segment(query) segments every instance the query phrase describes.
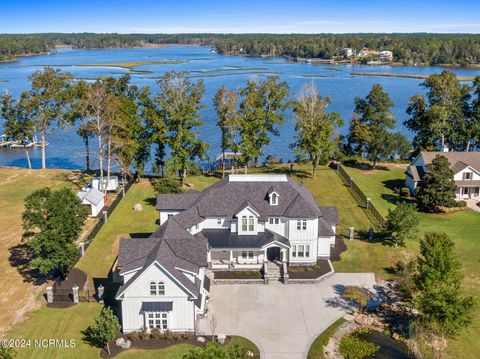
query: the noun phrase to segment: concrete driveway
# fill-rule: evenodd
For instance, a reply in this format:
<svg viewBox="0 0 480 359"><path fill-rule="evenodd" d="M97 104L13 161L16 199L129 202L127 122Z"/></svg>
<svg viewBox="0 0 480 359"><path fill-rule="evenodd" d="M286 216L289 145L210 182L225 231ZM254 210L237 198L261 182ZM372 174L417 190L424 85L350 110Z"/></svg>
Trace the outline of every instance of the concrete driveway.
<svg viewBox="0 0 480 359"><path fill-rule="evenodd" d="M317 284L294 284L284 285L280 283L265 285L242 284L212 285L209 304L209 317L199 322L199 332L205 335L211 335L209 321L211 317L211 313L215 313L217 321L216 333L224 333L228 335L241 335L253 341L260 349L262 358L269 359L305 359L309 348L316 337L335 321L344 315L346 310L338 299L338 292L344 285L357 285L371 289L375 284L374 273L336 273Z"/></svg>

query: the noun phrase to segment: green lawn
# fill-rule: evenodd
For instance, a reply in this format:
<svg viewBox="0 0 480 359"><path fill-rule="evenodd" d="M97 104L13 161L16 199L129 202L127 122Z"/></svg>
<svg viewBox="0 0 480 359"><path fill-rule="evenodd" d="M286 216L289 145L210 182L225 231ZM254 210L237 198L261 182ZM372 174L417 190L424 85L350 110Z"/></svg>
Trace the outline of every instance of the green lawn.
<svg viewBox="0 0 480 359"><path fill-rule="evenodd" d="M419 236L428 231L444 231L455 241L455 248L462 266L464 274L464 287L469 294L480 298L480 213L472 211L462 211L449 214L430 214L420 213ZM374 272L379 276L391 276L385 269L392 265L398 260L416 255L419 249L418 240L407 242L406 248L400 248L396 249L378 244L372 245L359 241L348 244L349 251L342 256L342 262L336 263L335 268L340 271L344 270L355 271L355 267ZM392 190L394 186L402 185L405 176L402 168L390 168L386 170L372 170L366 171L347 167L347 172L355 179L357 184L373 201L379 210L386 214L389 208L393 208L398 196ZM480 349L480 321L480 305L478 305L472 325L463 331L458 338L450 340L447 350L448 357L455 358L476 358Z"/></svg>
<svg viewBox="0 0 480 359"><path fill-rule="evenodd" d="M392 191L395 187L400 188L404 187L406 165L390 165L386 167L381 166L380 169L370 170L365 170L343 166L347 172L354 180L357 185L361 188L364 193L370 197L377 210L385 216L388 212L388 209L394 208L398 200L398 196Z"/></svg>
<svg viewBox="0 0 480 359"><path fill-rule="evenodd" d="M331 325L315 339L310 348L306 359L324 359L323 348L328 342L330 338L341 325L346 322L344 318L340 318Z"/></svg>

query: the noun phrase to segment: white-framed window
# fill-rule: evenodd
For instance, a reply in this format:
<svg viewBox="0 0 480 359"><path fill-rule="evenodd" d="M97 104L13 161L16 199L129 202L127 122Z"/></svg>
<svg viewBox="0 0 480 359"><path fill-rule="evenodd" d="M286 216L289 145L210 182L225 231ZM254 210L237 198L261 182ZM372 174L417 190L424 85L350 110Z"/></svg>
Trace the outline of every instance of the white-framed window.
<svg viewBox="0 0 480 359"><path fill-rule="evenodd" d="M254 252L252 251L242 251L242 259L253 259L254 257Z"/></svg>
<svg viewBox="0 0 480 359"><path fill-rule="evenodd" d="M472 180L473 176L473 172L464 172L463 175L463 180Z"/></svg>
<svg viewBox="0 0 480 359"><path fill-rule="evenodd" d="M217 225L221 225L222 223L222 219L221 218L217 218Z"/></svg>
<svg viewBox="0 0 480 359"><path fill-rule="evenodd" d="M292 257L295 258L309 258L310 256L310 245L293 245L292 248Z"/></svg>
<svg viewBox="0 0 480 359"><path fill-rule="evenodd" d="M253 216L249 216L248 227L248 231L249 231L253 232L254 230L254 218Z"/></svg>
<svg viewBox="0 0 480 359"><path fill-rule="evenodd" d="M280 219L277 217L270 217L269 220L269 224L278 224L280 223Z"/></svg>
<svg viewBox="0 0 480 359"><path fill-rule="evenodd" d="M307 221L305 220L297 220L297 230L306 230L307 228Z"/></svg>
<svg viewBox="0 0 480 359"><path fill-rule="evenodd" d="M271 199L270 204L273 205L277 205L278 203L278 195L276 193L272 193L270 199Z"/></svg>
<svg viewBox="0 0 480 359"><path fill-rule="evenodd" d="M168 329L168 313L166 312L147 312L146 314L147 318L146 325L147 323L147 328L151 330L152 329L157 328L161 330L165 330Z"/></svg>
<svg viewBox="0 0 480 359"><path fill-rule="evenodd" d="M165 286L164 282L161 281L157 282L154 281L150 282L150 295L165 295Z"/></svg>
<svg viewBox="0 0 480 359"><path fill-rule="evenodd" d="M248 229L247 222L247 218L246 216L242 216L242 231L247 231Z"/></svg>

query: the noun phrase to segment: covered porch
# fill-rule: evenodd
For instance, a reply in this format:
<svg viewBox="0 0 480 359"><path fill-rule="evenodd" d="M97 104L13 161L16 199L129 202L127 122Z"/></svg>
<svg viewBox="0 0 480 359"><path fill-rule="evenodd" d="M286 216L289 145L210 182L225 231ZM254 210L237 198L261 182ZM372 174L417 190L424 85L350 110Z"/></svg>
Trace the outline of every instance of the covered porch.
<svg viewBox="0 0 480 359"><path fill-rule="evenodd" d="M459 184L456 192L457 200L468 200L470 199L479 201L480 199L480 181L469 181L472 182L479 182L477 183L472 183L468 185L464 184Z"/></svg>
<svg viewBox="0 0 480 359"><path fill-rule="evenodd" d="M254 235L239 235L228 230L203 230L202 235L207 238L209 245L209 249L207 253L207 261L210 268L220 270L260 270L266 261L275 261L279 263L288 259L288 251L290 247L290 243L287 239L272 232L268 231Z"/></svg>

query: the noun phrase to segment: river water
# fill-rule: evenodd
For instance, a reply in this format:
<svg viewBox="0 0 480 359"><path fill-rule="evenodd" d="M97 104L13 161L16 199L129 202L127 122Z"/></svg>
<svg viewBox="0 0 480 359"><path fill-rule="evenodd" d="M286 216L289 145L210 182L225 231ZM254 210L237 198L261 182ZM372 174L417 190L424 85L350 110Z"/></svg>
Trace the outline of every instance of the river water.
<svg viewBox="0 0 480 359"><path fill-rule="evenodd" d="M205 125L198 130L201 138L210 144L209 154L212 159L220 152L220 132L216 125L216 118L212 102L215 93L223 83L233 90L243 86L246 80L252 78L262 79L269 75L277 75L289 84L292 94L298 92L303 84L311 81L315 82L321 94L332 98L332 103L329 108L340 113L345 123L342 132L346 131L354 108L353 99L358 96L365 96L373 84L380 83L389 94L395 105L393 112L397 118L397 129L406 134L410 139L411 135L404 127L402 123L407 117L405 112L409 97L423 91L419 85L423 79L354 75L350 72L387 72L403 74L429 74L441 72L443 67L402 67L350 65L320 65L304 63L295 63L280 59L227 56L212 53L208 47L181 46L167 46L167 47L143 49L107 49L81 50L61 49L56 54L25 57L20 58L17 62L0 64L0 91L8 91L15 95L29 88L28 76L46 65L56 67L72 73L75 78L92 79L101 76L112 76L117 77L127 73L131 74L133 84L140 86L149 86L156 90L156 79L167 71L186 71L193 80L202 79L205 84L206 92L204 102L206 106L201 112ZM82 140L76 135L75 129L57 129L46 138L50 144L47 148L47 167L74 169L83 169L85 165ZM286 123L280 128L280 137L273 137L269 146L264 149L264 155L274 154L284 160L292 159L293 155L288 146L294 140L294 125L291 113L288 113ZM12 166L27 167L23 150L0 150L0 166ZM149 64L137 67L132 71L126 68L111 66L77 66L83 64L109 64L131 62L151 62L164 61L160 64ZM480 71L471 69L452 69L460 76L480 76ZM40 148L31 149L32 165L40 168ZM0 127L4 121L0 119Z"/></svg>

